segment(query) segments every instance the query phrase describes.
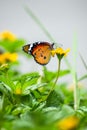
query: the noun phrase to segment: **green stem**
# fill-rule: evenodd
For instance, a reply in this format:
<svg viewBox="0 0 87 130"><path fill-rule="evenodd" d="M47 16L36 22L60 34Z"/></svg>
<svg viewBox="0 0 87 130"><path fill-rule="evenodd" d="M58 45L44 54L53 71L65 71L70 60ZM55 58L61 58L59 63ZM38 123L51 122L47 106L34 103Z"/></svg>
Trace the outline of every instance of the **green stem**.
<svg viewBox="0 0 87 130"><path fill-rule="evenodd" d="M50 94L54 89L57 82L59 78L60 67L61 59L58 59L58 70L56 79L53 85L48 94L46 100L48 98Z"/></svg>
<svg viewBox="0 0 87 130"><path fill-rule="evenodd" d="M77 77L76 73L75 72L74 81L74 109L77 110L79 108L80 98L78 86Z"/></svg>
<svg viewBox="0 0 87 130"><path fill-rule="evenodd" d="M77 39L77 34L78 33L74 32L73 43L73 64L72 73L74 85L74 108L76 111L79 107L80 101L80 97L78 85L77 75L76 71L77 61L77 51L78 53L77 48L77 44L78 46L77 42L78 44Z"/></svg>

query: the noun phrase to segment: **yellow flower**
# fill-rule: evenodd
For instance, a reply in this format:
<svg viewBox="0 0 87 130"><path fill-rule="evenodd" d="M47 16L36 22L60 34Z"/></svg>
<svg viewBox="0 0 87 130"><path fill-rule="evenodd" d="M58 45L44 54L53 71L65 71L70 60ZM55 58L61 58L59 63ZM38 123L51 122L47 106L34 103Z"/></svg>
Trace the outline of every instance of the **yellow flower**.
<svg viewBox="0 0 87 130"><path fill-rule="evenodd" d="M57 123L57 128L60 130L73 130L78 126L79 120L76 116L71 116L67 117L61 120Z"/></svg>
<svg viewBox="0 0 87 130"><path fill-rule="evenodd" d="M5 59L4 54L0 54L0 64L1 64L5 63Z"/></svg>
<svg viewBox="0 0 87 130"><path fill-rule="evenodd" d="M19 95L22 94L22 89L20 88L16 88L15 90L15 94Z"/></svg>
<svg viewBox="0 0 87 130"><path fill-rule="evenodd" d="M17 53L7 53L6 55L6 59L9 61L14 62L16 61L18 57Z"/></svg>
<svg viewBox="0 0 87 130"><path fill-rule="evenodd" d="M18 56L16 53L11 53L8 52L0 54L0 64L2 64L8 62L15 62L17 60Z"/></svg>
<svg viewBox="0 0 87 130"><path fill-rule="evenodd" d="M58 58L62 58L62 57L67 55L67 53L71 50L69 48L65 50L64 50L61 48L56 48L56 49L51 51L52 56L55 56L53 55L57 54Z"/></svg>
<svg viewBox="0 0 87 130"><path fill-rule="evenodd" d="M12 33L9 31L3 31L5 32L1 32L0 35L0 39L4 40L8 40L12 41L16 40L16 36Z"/></svg>

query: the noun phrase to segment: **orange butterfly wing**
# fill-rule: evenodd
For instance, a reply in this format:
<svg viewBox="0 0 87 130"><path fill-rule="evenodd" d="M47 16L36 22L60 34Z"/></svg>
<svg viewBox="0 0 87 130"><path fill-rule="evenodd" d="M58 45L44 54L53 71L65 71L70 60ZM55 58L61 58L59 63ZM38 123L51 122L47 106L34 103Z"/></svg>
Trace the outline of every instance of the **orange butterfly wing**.
<svg viewBox="0 0 87 130"><path fill-rule="evenodd" d="M28 45L23 46L23 51L27 53L29 53L30 44L26 44Z"/></svg>
<svg viewBox="0 0 87 130"><path fill-rule="evenodd" d="M46 42L42 42L42 43L35 45L31 51L31 53L33 56L36 62L42 65L46 65L50 60L51 56L51 50L53 49L52 45Z"/></svg>
<svg viewBox="0 0 87 130"><path fill-rule="evenodd" d="M26 53L30 53L34 58L34 60L38 63L42 65L46 65L50 60L51 56L51 50L53 49L53 45L55 44L51 44L47 42L36 42L32 44L28 44L23 47L23 49Z"/></svg>

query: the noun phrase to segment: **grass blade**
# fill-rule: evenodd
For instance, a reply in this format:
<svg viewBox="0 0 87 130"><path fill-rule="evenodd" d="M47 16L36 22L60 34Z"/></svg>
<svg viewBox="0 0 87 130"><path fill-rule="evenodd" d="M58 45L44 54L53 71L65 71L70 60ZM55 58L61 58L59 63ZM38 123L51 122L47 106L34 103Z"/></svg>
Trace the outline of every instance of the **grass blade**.
<svg viewBox="0 0 87 130"><path fill-rule="evenodd" d="M80 77L78 81L81 81L87 78L87 74L83 75L81 78Z"/></svg>
<svg viewBox="0 0 87 130"><path fill-rule="evenodd" d="M79 94L78 83L76 70L76 66L77 62L76 63L77 59L77 35L75 31L74 35L73 44L73 63L72 74L74 86L74 109L77 110L79 108L80 98Z"/></svg>
<svg viewBox="0 0 87 130"><path fill-rule="evenodd" d="M30 15L28 16L32 16L30 17L38 24L36 25L40 25L39 26L50 40L55 43L56 43L53 37L52 36L44 26L40 20L38 20L40 19L36 17L36 16L29 7L25 7L26 12Z"/></svg>
<svg viewBox="0 0 87 130"><path fill-rule="evenodd" d="M80 53L80 57L85 68L87 71L87 65L83 58L81 54Z"/></svg>

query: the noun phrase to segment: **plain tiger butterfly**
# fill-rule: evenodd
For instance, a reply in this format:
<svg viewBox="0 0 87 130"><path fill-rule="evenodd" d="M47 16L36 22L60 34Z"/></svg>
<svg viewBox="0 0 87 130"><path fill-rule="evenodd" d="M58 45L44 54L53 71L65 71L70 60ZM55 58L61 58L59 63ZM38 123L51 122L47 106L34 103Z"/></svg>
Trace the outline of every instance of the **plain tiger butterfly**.
<svg viewBox="0 0 87 130"><path fill-rule="evenodd" d="M25 45L24 47L23 45L23 51L27 53L32 55L33 56L35 61L40 64L43 65L49 64L47 63L50 61L51 55L51 50L53 50L53 46L54 44L55 43L51 44L48 42L36 42L34 43Z"/></svg>

